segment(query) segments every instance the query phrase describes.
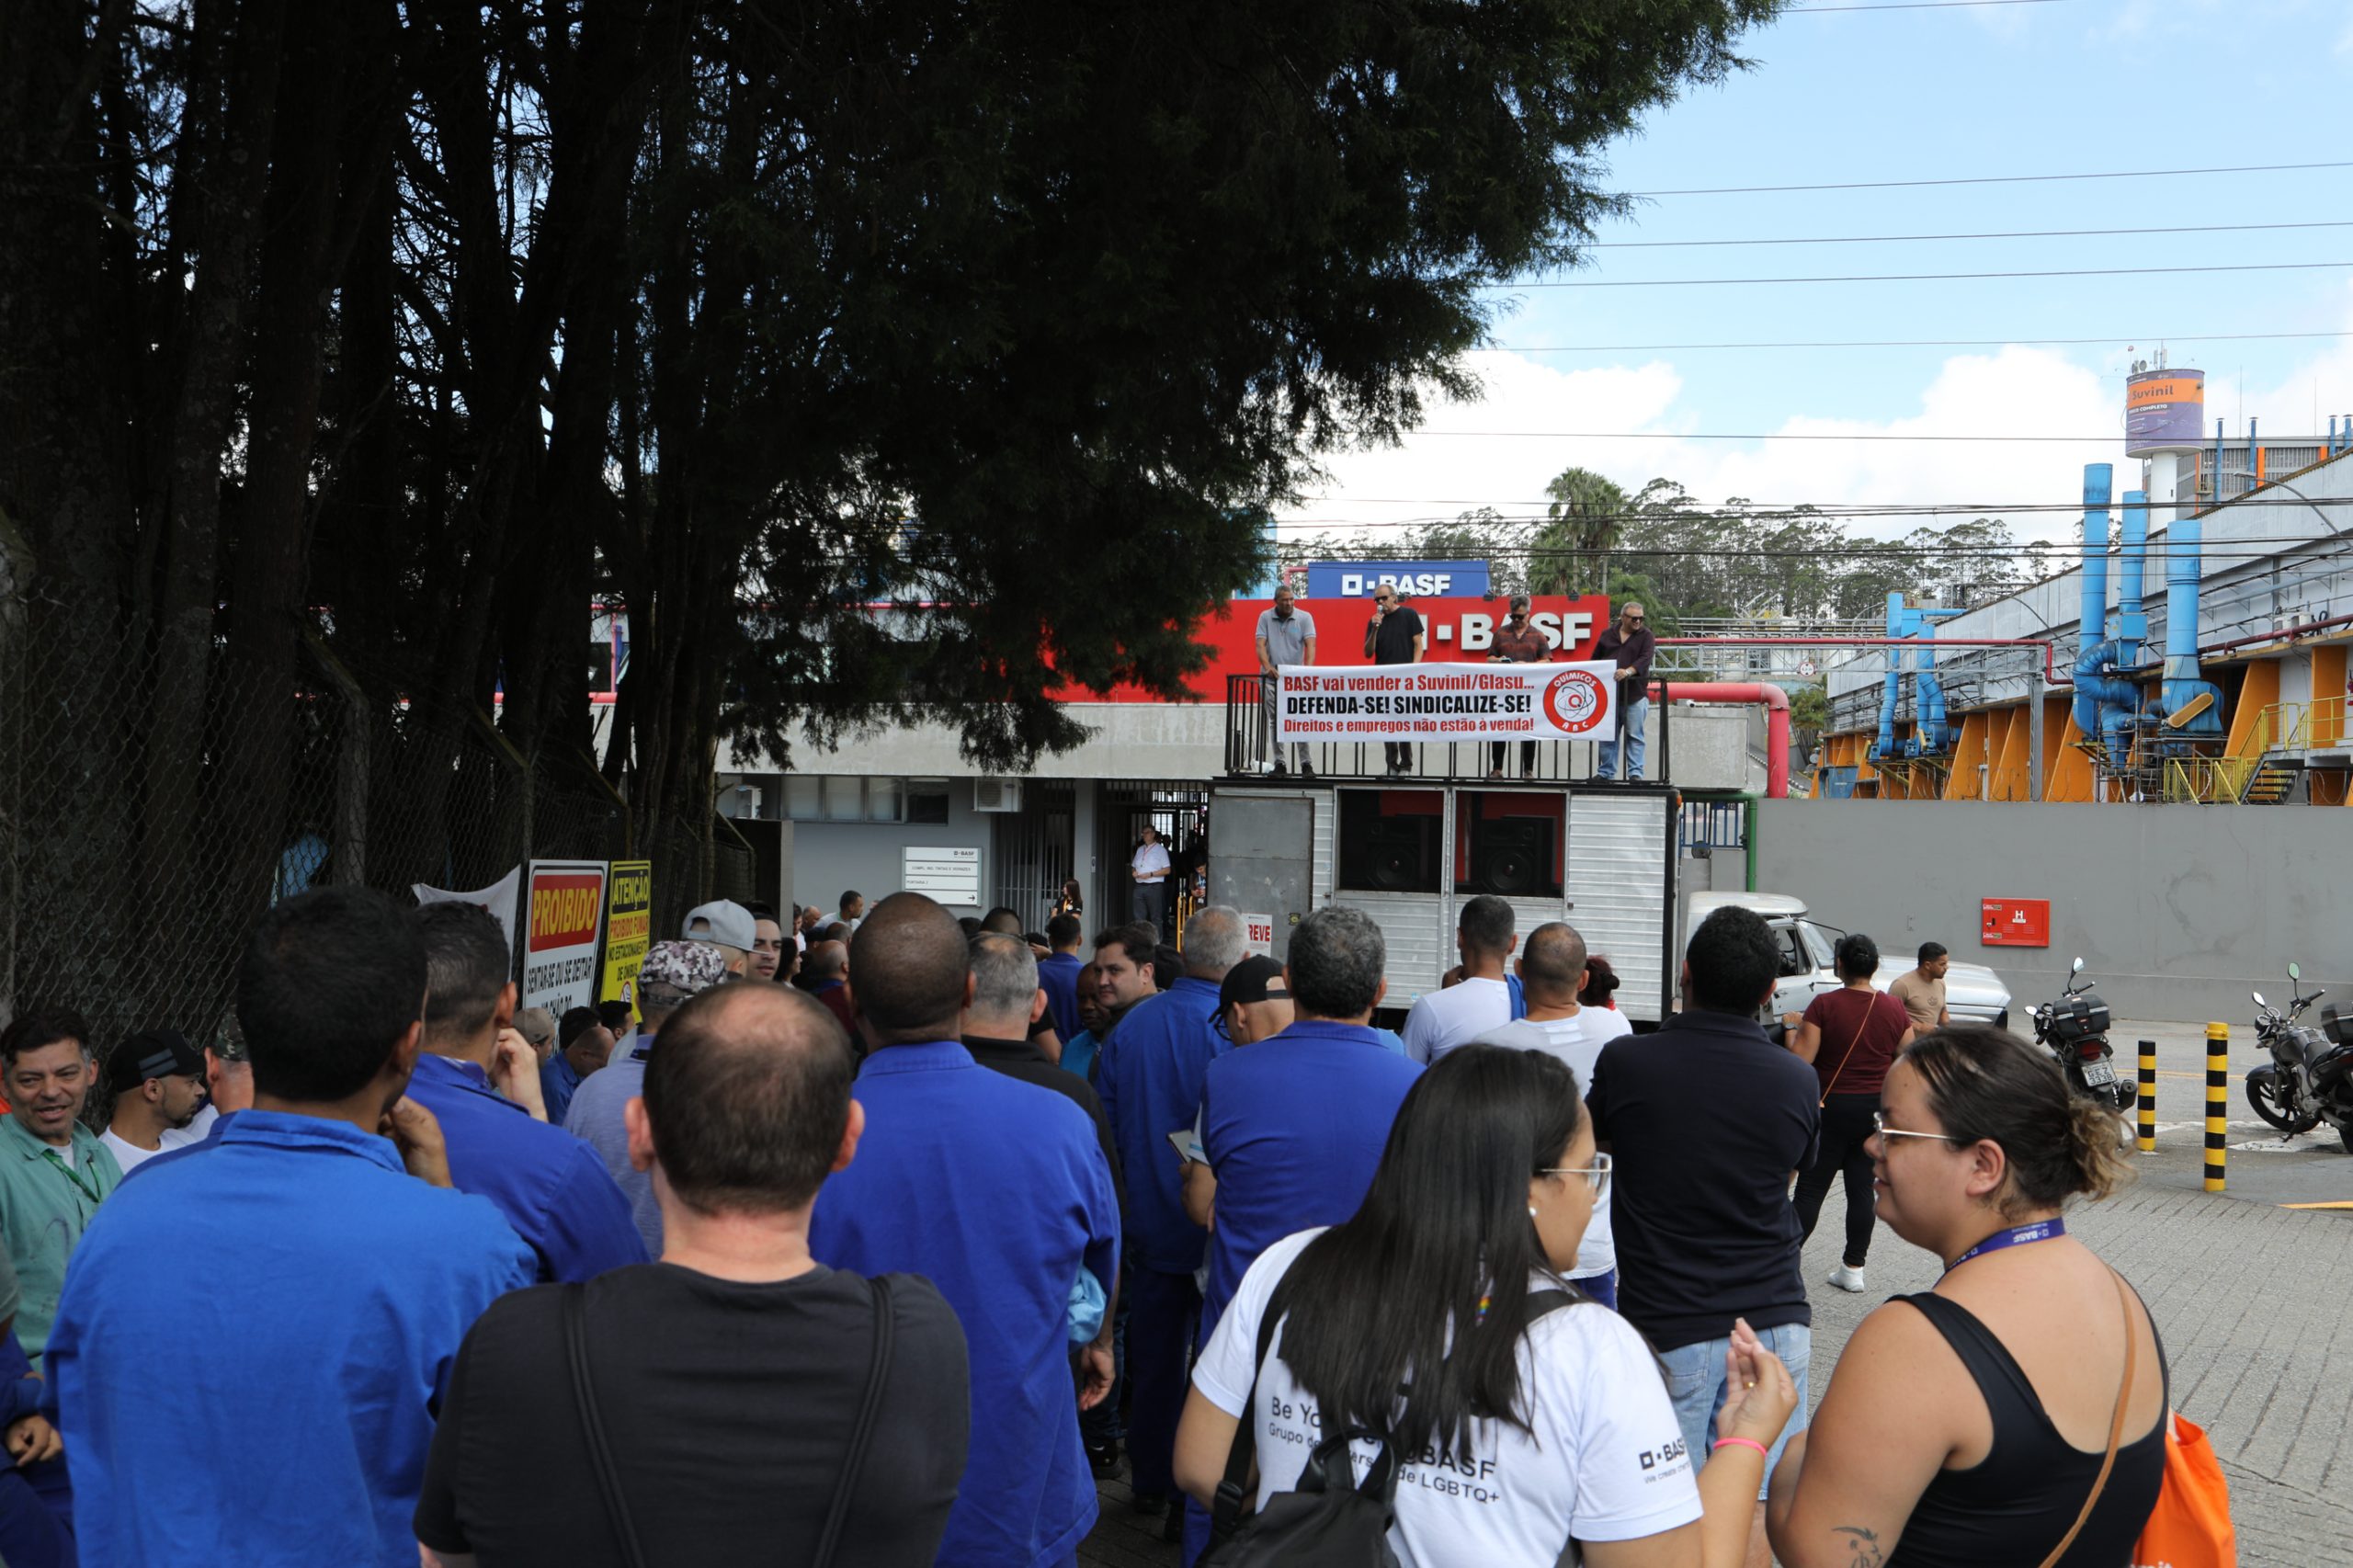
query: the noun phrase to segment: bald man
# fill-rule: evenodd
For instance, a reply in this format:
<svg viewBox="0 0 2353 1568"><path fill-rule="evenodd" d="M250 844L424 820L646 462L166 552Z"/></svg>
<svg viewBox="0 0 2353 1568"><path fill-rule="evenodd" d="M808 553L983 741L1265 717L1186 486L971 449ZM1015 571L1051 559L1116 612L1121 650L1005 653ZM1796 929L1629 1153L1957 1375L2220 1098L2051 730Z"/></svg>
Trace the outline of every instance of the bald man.
<svg viewBox="0 0 2353 1568"><path fill-rule="evenodd" d="M1072 1399L1067 1311L1073 1282L1084 1267L1111 1301L1118 1278L1119 1218L1110 1169L1089 1117L1065 1096L979 1066L958 1037L973 995L968 944L954 916L919 893L886 898L861 923L849 947L849 986L868 1053L856 1085L866 1125L857 1162L824 1185L813 1213L811 1252L821 1264L867 1274L905 1270L934 1280L961 1322L969 1348L972 1381L971 1456L940 1550L940 1562L1018 1568L1068 1562L1097 1517L1094 1482L1081 1446L1075 1406L1098 1403L1111 1383L1110 1310L1104 1312L1102 1335L1082 1353L1085 1392Z"/></svg>

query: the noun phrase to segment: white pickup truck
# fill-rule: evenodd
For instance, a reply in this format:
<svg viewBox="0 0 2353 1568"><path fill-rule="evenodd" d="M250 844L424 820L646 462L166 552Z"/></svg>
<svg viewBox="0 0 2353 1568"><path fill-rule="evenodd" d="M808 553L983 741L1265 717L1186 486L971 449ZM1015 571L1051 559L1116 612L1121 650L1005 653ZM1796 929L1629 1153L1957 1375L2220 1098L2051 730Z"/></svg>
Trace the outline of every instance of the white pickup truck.
<svg viewBox="0 0 2353 1568"><path fill-rule="evenodd" d="M1793 896L1766 892L1696 892L1688 895L1685 936L1717 907L1734 906L1754 910L1767 919L1782 951L1781 976L1769 1006L1760 1014L1760 1020L1775 1030L1783 1014L1802 1013L1813 997L1840 987L1833 961L1834 946L1841 932L1811 920L1806 903ZM2010 993L1994 971L1983 965L1952 961L1946 978L1948 1011L1951 1018L2007 1028ZM1883 991L1915 965L1914 954L1884 951L1874 983Z"/></svg>

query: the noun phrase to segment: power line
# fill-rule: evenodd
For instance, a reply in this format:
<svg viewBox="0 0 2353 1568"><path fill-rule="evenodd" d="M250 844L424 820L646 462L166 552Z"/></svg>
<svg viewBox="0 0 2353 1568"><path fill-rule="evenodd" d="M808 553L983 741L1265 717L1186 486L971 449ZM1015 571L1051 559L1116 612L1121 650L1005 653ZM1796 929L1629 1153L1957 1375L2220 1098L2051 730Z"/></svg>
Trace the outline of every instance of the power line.
<svg viewBox="0 0 2353 1568"><path fill-rule="evenodd" d="M1930 179L1728 187L1698 187L1627 193L1643 199L1668 197L1872 189L2187 176L2228 174L2291 172L2353 167L2353 160L2329 162L2130 171L2111 171L2075 174L1950 177Z"/></svg>
<svg viewBox="0 0 2353 1568"><path fill-rule="evenodd" d="M2316 221L2293 222L2096 229L1905 234L1643 241L1597 241L1581 248L1682 248L1997 240L2057 237L2098 237L2341 228L2353 227L2353 221Z"/></svg>
<svg viewBox="0 0 2353 1568"><path fill-rule="evenodd" d="M1962 500L1931 503L1902 502L1764 502L1752 499L1719 506L1695 501L1698 515L1775 518L1798 515L1802 508L1812 508L1812 516L1829 517L1900 517L1944 516L1961 512L2079 514L2086 509L2080 501L2022 501ZM1346 518L1290 518L1276 522L1278 528L1322 522L1365 528L1418 527L1423 521L1461 524L1460 515L1434 514L1424 519L1370 519L1354 523ZM1573 520L1629 522L1673 519L1677 513L1652 510L1575 514ZM2296 498L2255 494L2226 501L2231 508L2305 508L2316 504ZM1472 504L1475 498L1392 498L1350 497L1359 504L1422 505L1438 506ZM1543 523L1556 519L1532 513L1520 516L1503 514L1492 520L1508 524ZM1501 505L1543 506L1552 505L1552 497L1506 500ZM2171 510L2188 503L2152 501L2146 505L2153 513ZM2334 498L2316 503L2353 507L2353 498ZM2124 506L2120 496L2109 504L2109 511L2120 512ZM1489 519L1461 525L1474 528Z"/></svg>
<svg viewBox="0 0 2353 1568"><path fill-rule="evenodd" d="M1482 285L1491 290L1646 288L1877 282L1889 281L1968 280L2104 276L2192 274L2235 272L2353 268L2353 261L2318 262L1972 272L1891 275L1797 276L1674 279L1600 279L1545 281Z"/></svg>
<svg viewBox="0 0 2353 1568"><path fill-rule="evenodd" d="M2058 346L2104 346L2142 342L2159 343L2234 342L2353 337L2353 331L2330 331L2222 335L2137 335L2131 336L2065 338L2013 338L1984 340L1831 340L1766 342L1608 344L1481 347L1469 352L1529 354L1849 348L1984 347Z"/></svg>
<svg viewBox="0 0 2353 1568"><path fill-rule="evenodd" d="M2113 443L2120 438L2116 431L2081 437L2034 435L2008 436L1970 435L1785 433L1581 432L1439 430L1423 429L1413 432L1415 437L1538 438L1565 440L1670 440L1717 441L1764 440L1966 443L2049 443L2063 444Z"/></svg>

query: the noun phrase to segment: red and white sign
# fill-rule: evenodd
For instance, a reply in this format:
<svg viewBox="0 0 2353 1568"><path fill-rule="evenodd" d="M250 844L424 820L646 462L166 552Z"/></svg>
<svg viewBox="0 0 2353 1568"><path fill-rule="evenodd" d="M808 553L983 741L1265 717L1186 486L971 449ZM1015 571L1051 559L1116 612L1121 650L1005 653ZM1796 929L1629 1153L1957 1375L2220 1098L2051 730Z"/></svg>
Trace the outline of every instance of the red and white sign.
<svg viewBox="0 0 2353 1568"><path fill-rule="evenodd" d="M607 862L534 861L529 863L527 885L524 971L520 1002L523 1006L544 1006L559 1017L569 1007L594 1006L598 982L598 950L604 918Z"/></svg>
<svg viewBox="0 0 2353 1568"><path fill-rule="evenodd" d="M1272 607L1271 599L1236 599L1216 606L1196 629L1195 641L1211 650L1206 665L1188 679L1188 687L1201 699L1223 701L1228 676L1256 672L1256 636L1260 614ZM1426 660L1482 659L1493 649L1495 631L1507 615L1507 600L1501 597L1410 597L1405 601L1424 620ZM1530 620L1544 635L1556 659L1587 659L1610 619L1609 601L1604 597L1538 596L1532 600ZM1317 634L1313 663L1317 667L1362 667L1372 662L1362 651L1371 607L1363 599L1301 599L1296 608L1313 618ZM1118 687L1106 695L1067 686L1054 694L1063 701L1149 702L1160 700L1132 687Z"/></svg>
<svg viewBox="0 0 2353 1568"><path fill-rule="evenodd" d="M2051 903L2045 899L1986 898L1981 901L1981 946L2046 948L2050 947Z"/></svg>
<svg viewBox="0 0 2353 1568"><path fill-rule="evenodd" d="M1374 739L1405 741L1593 740L1608 738L1616 720L1615 664L1605 662L1572 664L1430 664L1337 669L1295 666L1281 669L1277 726L1282 742Z"/></svg>
<svg viewBox="0 0 2353 1568"><path fill-rule="evenodd" d="M1245 913L1242 916L1245 926L1245 954L1272 957L1275 923L1273 915Z"/></svg>

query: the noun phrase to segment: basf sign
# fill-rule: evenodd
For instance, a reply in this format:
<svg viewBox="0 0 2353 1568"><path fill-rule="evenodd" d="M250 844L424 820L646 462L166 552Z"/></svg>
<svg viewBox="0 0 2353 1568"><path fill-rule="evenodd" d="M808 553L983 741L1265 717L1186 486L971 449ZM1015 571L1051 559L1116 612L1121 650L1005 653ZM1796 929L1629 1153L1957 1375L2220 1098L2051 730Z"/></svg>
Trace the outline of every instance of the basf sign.
<svg viewBox="0 0 2353 1568"><path fill-rule="evenodd" d="M1481 561L1439 561L1436 562L1313 562L1308 566L1306 597L1322 599L1341 598L1370 598L1382 583L1394 585L1406 597L1478 597L1490 592L1489 564Z"/></svg>

